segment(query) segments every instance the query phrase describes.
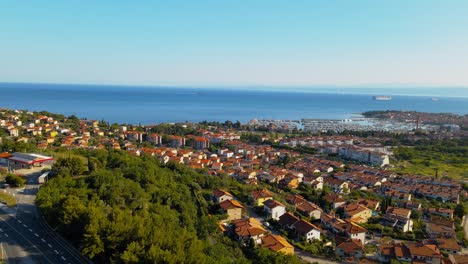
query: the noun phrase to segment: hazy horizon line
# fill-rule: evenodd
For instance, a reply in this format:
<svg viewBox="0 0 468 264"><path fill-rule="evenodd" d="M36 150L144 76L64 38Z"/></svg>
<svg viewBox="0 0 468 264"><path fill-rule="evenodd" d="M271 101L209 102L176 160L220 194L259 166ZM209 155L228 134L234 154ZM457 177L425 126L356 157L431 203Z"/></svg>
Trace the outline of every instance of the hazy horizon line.
<svg viewBox="0 0 468 264"><path fill-rule="evenodd" d="M462 98L468 98L468 92L468 86L458 85L437 85L433 84L429 85L417 84L372 84L350 85L331 85L327 84L321 85L260 85L256 84L248 85L249 84L241 85L200 85L196 84L192 85L170 85L160 84L156 85L146 84L124 84L102 83L75 83L53 82L9 82L0 81L0 85L48 85L57 86L64 85L89 87L93 86L129 88L130 87L151 89L152 88L196 89L207 89L220 90L233 89L245 91L283 92L310 92L335 94L339 93L348 94L360 94L364 95L381 94L378 90L383 88L386 95L418 96L433 97ZM408 88L418 90L433 90L441 91L441 89L448 89L462 91L467 93L462 95L431 94L405 93L404 90ZM338 89L344 89L342 90L324 91L323 88ZM353 89L357 90L362 89L367 89L367 91L349 91ZM399 93L392 93L389 89L398 90ZM280 90L280 89L288 88L288 90Z"/></svg>
<svg viewBox="0 0 468 264"><path fill-rule="evenodd" d="M128 83L115 83L109 82L104 83L98 82L99 83L83 82L43 82L39 81L35 82L27 81L0 81L0 84L29 84L72 85L80 85L87 86L85 85L122 86L156 87L230 87L234 88L241 87L261 87L284 88L292 87L301 88L315 88L313 87L321 88L325 87L348 88L372 88L369 86L374 86L384 88L404 88L409 86L412 88L461 88L468 89L468 85L462 84L438 84L426 83L428 84L420 83L368 83L346 84L269 84L257 84L253 83L251 84L247 83L243 84L202 84L198 83L188 84L162 83L156 84L150 84L136 83L132 84Z"/></svg>

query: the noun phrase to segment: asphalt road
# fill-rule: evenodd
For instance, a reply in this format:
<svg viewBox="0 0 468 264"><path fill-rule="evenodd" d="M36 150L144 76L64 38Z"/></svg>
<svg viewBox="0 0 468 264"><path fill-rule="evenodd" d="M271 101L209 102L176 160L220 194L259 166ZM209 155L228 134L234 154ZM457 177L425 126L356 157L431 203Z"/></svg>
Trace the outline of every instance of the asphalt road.
<svg viewBox="0 0 468 264"><path fill-rule="evenodd" d="M25 263L90 263L90 261L84 258L77 250L50 228L40 215L37 208L34 204L35 196L39 188L37 182L37 178L41 173L38 173L27 176L27 183L24 189L16 191L17 207L14 211L4 209L0 210L0 244L6 257L5 259L8 264Z"/></svg>

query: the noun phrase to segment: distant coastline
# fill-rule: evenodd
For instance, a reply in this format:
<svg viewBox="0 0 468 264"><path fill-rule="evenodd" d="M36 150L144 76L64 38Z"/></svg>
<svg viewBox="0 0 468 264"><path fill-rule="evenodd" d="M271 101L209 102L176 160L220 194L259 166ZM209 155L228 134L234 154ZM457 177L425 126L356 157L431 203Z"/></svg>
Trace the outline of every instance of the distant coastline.
<svg viewBox="0 0 468 264"><path fill-rule="evenodd" d="M392 95L392 100L386 101L373 100L373 96L381 94L389 95L392 93L381 91L377 94L370 93L358 94L337 92L333 93L328 89L321 92L268 91L256 90L235 90L231 89L155 87L96 85L38 84L0 83L0 91L2 95L1 107L39 111L45 110L99 120L104 119L113 122L123 122L131 124L147 124L180 122L221 121L228 120L246 122L253 119L271 119L296 120L305 118L330 119L346 119L352 117L354 113L361 113L367 111L380 110L417 111L435 113L439 112L461 114L468 114L468 98L437 96L438 101L432 101L433 96L420 96Z"/></svg>

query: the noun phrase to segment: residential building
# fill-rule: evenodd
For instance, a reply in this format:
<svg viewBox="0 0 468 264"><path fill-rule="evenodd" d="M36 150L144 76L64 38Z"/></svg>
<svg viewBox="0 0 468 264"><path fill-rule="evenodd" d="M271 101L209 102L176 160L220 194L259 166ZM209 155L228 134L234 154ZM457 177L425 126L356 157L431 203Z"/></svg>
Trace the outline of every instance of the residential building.
<svg viewBox="0 0 468 264"><path fill-rule="evenodd" d="M300 220L299 218L292 214L288 212L279 217L279 222L280 226L284 229L294 229L294 224Z"/></svg>
<svg viewBox="0 0 468 264"><path fill-rule="evenodd" d="M264 209L267 215L267 218L271 218L278 221L280 217L281 216L286 213L286 207L281 203L272 199L270 199L263 202L264 206Z"/></svg>
<svg viewBox="0 0 468 264"><path fill-rule="evenodd" d="M220 203L225 201L226 200L231 200L235 197L233 195L226 191L219 189L217 189L213 191L213 197L216 203Z"/></svg>
<svg viewBox="0 0 468 264"><path fill-rule="evenodd" d="M449 219L453 219L454 214L454 210L453 209L443 208L429 208L428 211L429 214L441 216Z"/></svg>
<svg viewBox="0 0 468 264"><path fill-rule="evenodd" d="M9 134L11 137L18 137L19 135L19 130L16 128L10 128L9 130L8 128Z"/></svg>
<svg viewBox="0 0 468 264"><path fill-rule="evenodd" d="M455 254L457 254L461 252L462 248L454 237L450 238L445 238L431 239L425 240L424 239L423 244L434 245L436 245L439 249L448 253Z"/></svg>
<svg viewBox="0 0 468 264"><path fill-rule="evenodd" d="M130 132L126 132L126 139L133 141L135 141L139 143L142 143L143 139L143 134L142 132L134 131L128 131Z"/></svg>
<svg viewBox="0 0 468 264"><path fill-rule="evenodd" d="M468 264L468 255L466 254L450 254L449 256L449 260L451 263L452 264Z"/></svg>
<svg viewBox="0 0 468 264"><path fill-rule="evenodd" d="M385 215L382 219L381 224L385 226L391 227L395 229L397 229L403 232L411 232L413 227L413 221L410 217L412 212L408 209L404 208L392 207L388 207Z"/></svg>
<svg viewBox="0 0 468 264"><path fill-rule="evenodd" d="M263 204L266 200L273 199L273 194L269 191L265 189L261 189L263 190L253 191L251 193L251 199L253 202L254 206L262 206L265 204Z"/></svg>
<svg viewBox="0 0 468 264"><path fill-rule="evenodd" d="M314 219L319 219L321 218L322 210L321 208L313 203L309 202L304 202L306 203L302 203L296 206L296 211L307 217Z"/></svg>
<svg viewBox="0 0 468 264"><path fill-rule="evenodd" d="M247 219L241 219L233 221L233 230L234 234L237 238L240 244L246 246L251 244L252 241L256 245L263 243L261 239L267 232L262 226L260 222L254 218L249 218Z"/></svg>
<svg viewBox="0 0 468 264"><path fill-rule="evenodd" d="M349 188L349 183L345 181L332 177L328 177L324 179L324 184L328 185L334 192L339 193L349 193L350 189Z"/></svg>
<svg viewBox="0 0 468 264"><path fill-rule="evenodd" d="M347 239L336 246L335 254L340 257L344 258L345 257L349 257L356 258L358 259L363 257L364 255L364 248L362 243L360 240L352 239Z"/></svg>
<svg viewBox="0 0 468 264"><path fill-rule="evenodd" d="M282 236L270 234L261 238L262 242L261 246L270 250L276 252L282 253L288 255L293 255L294 253L294 247L284 238Z"/></svg>
<svg viewBox="0 0 468 264"><path fill-rule="evenodd" d="M146 140L154 145L158 145L157 146L162 144L162 136L158 135L160 134L152 133L154 134L150 134L146 136Z"/></svg>
<svg viewBox="0 0 468 264"><path fill-rule="evenodd" d="M381 202L372 200L359 198L357 201L357 203L366 207L374 211L375 211L379 210L380 206L380 203Z"/></svg>
<svg viewBox="0 0 468 264"><path fill-rule="evenodd" d="M412 258L409 249L404 245L400 243L396 243L392 244L381 244L378 251L378 258L380 262L385 262L385 263L389 262L393 259L395 259L401 262L411 262Z"/></svg>
<svg viewBox="0 0 468 264"><path fill-rule="evenodd" d="M220 203L219 204L221 212L226 213L228 217L227 216L227 221L235 220L243 218L242 217L243 206L237 201L228 199Z"/></svg>
<svg viewBox="0 0 468 264"><path fill-rule="evenodd" d="M371 151L364 149L358 148L354 146L349 146L345 147L339 147L338 154L344 158L358 161L367 163L376 166L384 166L390 164L389 155L386 153L375 151Z"/></svg>
<svg viewBox="0 0 468 264"><path fill-rule="evenodd" d="M209 140L207 138L201 137L196 137L194 140L194 148L199 150L203 149L207 149L209 146Z"/></svg>
<svg viewBox="0 0 468 264"><path fill-rule="evenodd" d="M333 209L336 209L340 207L346 203L346 198L345 200L342 196L335 193L329 193L325 195L325 200L331 204Z"/></svg>
<svg viewBox="0 0 468 264"><path fill-rule="evenodd" d="M348 204L347 204L342 207L344 211L344 216L350 220L356 223L367 223L368 219L372 217L372 210L362 205L355 203L350 203Z"/></svg>
<svg viewBox="0 0 468 264"><path fill-rule="evenodd" d="M413 262L414 263L421 263L421 262L425 263L440 264L442 263L442 259L443 257L436 245L411 244L409 244L405 246L407 246L410 252Z"/></svg>
<svg viewBox="0 0 468 264"><path fill-rule="evenodd" d="M184 137L176 136L171 136L169 139L170 146L173 148L181 148L185 146L185 139Z"/></svg>
<svg viewBox="0 0 468 264"><path fill-rule="evenodd" d="M314 225L307 221L301 220L300 220L293 224L294 228L298 239L301 240L311 241L312 240L321 240L320 235L320 229Z"/></svg>
<svg viewBox="0 0 468 264"><path fill-rule="evenodd" d="M346 221L345 224L344 224L340 226L344 231L347 237L352 239L361 241L364 245L366 242L366 235L367 229L364 228L350 221Z"/></svg>
<svg viewBox="0 0 468 264"><path fill-rule="evenodd" d="M336 235L341 236L345 236L351 239L359 239L364 245L366 242L366 235L367 229L364 228L348 220L343 220L330 215L323 213L321 220L322 225L328 229Z"/></svg>
<svg viewBox="0 0 468 264"><path fill-rule="evenodd" d="M455 237L456 235L455 229L453 226L453 222L450 226L438 223L430 222L426 224L426 232L430 238L448 238Z"/></svg>

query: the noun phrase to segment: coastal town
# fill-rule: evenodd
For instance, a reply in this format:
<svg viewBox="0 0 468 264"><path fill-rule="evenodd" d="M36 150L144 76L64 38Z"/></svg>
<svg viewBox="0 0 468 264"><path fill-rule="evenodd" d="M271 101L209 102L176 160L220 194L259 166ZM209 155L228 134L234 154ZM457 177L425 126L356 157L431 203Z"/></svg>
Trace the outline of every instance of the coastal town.
<svg viewBox="0 0 468 264"><path fill-rule="evenodd" d="M256 121L250 124L228 122L215 124L205 123L191 123L148 125L109 124L104 121L81 119L77 117L21 110L0 109L0 143L3 151L0 155L0 164L3 174L40 167L50 167L58 154L82 149L123 151L135 156L146 156L154 158L162 164L179 164L213 177L228 176L247 187L242 190L217 189L207 190L210 194L210 215L217 218L220 231L243 247L262 247L281 254L296 255L307 262L328 263L468 263L466 209L468 195L466 183L458 179L436 175L401 174L393 164L394 148L387 144L391 138L345 134L334 131L328 133L295 133L297 121L277 122ZM430 131L419 130L406 131L406 138L465 138L464 123L453 123L455 119L443 120L435 134L433 123ZM411 119L418 125L426 115L420 119Z"/></svg>

